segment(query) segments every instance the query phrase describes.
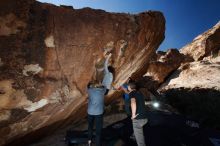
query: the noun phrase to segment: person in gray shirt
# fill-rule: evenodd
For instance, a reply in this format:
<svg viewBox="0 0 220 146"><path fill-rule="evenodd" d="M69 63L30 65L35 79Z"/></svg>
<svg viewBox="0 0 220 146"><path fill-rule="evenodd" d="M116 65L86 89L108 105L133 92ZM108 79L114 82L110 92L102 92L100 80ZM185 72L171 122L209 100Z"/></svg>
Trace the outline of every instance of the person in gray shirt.
<svg viewBox="0 0 220 146"><path fill-rule="evenodd" d="M96 146L101 146L101 132L103 124L104 103L104 95L106 91L106 88L102 84L94 82L90 82L88 85L87 89L88 95L88 100L89 98L88 105L88 111L87 109L88 117L88 145L90 146L92 142L92 139L94 122L95 120L96 128L96 138L95 143L96 141Z"/></svg>
<svg viewBox="0 0 220 146"><path fill-rule="evenodd" d="M112 55L111 53L107 55L106 54L106 59L104 65L104 77L102 83L106 88L105 96L106 95L107 95L109 91L112 87L113 77L114 72L115 72L113 67L112 66L108 66L109 60Z"/></svg>

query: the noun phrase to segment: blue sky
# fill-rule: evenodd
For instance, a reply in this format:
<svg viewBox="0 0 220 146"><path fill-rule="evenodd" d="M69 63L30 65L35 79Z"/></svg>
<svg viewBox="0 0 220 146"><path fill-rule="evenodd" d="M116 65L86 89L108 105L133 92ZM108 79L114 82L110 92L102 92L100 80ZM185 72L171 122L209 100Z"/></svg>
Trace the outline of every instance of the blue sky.
<svg viewBox="0 0 220 146"><path fill-rule="evenodd" d="M166 19L166 30L165 39L158 50L166 50L170 48L180 48L191 42L196 36L202 33L210 28L216 24L220 19L220 0L38 0L38 1L56 4L57 5L72 5L76 9L85 7L89 7L97 9L102 9L111 12L137 13L150 10L157 10L163 12Z"/></svg>

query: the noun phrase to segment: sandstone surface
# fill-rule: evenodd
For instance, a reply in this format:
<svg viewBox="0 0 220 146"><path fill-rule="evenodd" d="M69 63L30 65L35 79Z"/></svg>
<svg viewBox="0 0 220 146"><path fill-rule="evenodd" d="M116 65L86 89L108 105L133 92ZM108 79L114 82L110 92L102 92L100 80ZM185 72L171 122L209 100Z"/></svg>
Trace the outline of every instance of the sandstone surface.
<svg viewBox="0 0 220 146"><path fill-rule="evenodd" d="M22 145L22 143L10 143L25 136L22 142L28 142L53 132L57 128L67 124L77 122L86 116L86 106L87 102L86 85L92 79L102 80L103 76L103 64L104 60L103 53L113 53L110 64L115 68L116 72L114 80L116 86L121 84L130 76L142 76L149 62L149 58L155 51L164 39L165 21L163 14L159 12L155 12L151 11L133 15L121 13L109 13L102 10L95 10L87 8L77 10L64 6L60 7L49 4L45 4L32 0L1 0L0 3L0 109L0 145L12 144ZM114 92L113 90L105 100L112 100Z"/></svg>
<svg viewBox="0 0 220 146"><path fill-rule="evenodd" d="M220 103L220 42L219 44L220 36L220 22L212 28L206 32L194 39L192 43L189 44L181 49L181 53L184 53L187 57L192 57L195 61L183 63L160 87L160 92L163 92L168 100L172 106L176 107L179 111L200 121L202 125L219 129L220 127L219 107Z"/></svg>
<svg viewBox="0 0 220 146"><path fill-rule="evenodd" d="M214 27L203 33L199 35L194 39L192 43L187 44L187 45L180 49L180 52L186 55L191 57L196 61L202 60L204 57L211 56L216 56L218 53L219 48L220 50L220 22L218 22Z"/></svg>
<svg viewBox="0 0 220 146"><path fill-rule="evenodd" d="M157 54L157 56L155 60L150 61L147 71L148 72L144 75L146 76L150 76L156 81L160 84L161 83L163 83L166 78L181 65L182 61L183 63L185 58L183 54L179 53L180 52L176 49L169 49L164 55L160 54Z"/></svg>

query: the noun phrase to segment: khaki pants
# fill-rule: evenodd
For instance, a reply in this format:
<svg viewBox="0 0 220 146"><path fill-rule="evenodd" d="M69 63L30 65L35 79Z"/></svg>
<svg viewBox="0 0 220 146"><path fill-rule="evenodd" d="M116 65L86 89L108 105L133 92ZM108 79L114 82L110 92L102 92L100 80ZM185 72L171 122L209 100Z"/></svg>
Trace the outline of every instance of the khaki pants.
<svg viewBox="0 0 220 146"><path fill-rule="evenodd" d="M145 141L144 133L143 128L143 127L148 121L148 119L133 119L132 121L133 125L133 129L137 144L139 145L137 146L146 146Z"/></svg>

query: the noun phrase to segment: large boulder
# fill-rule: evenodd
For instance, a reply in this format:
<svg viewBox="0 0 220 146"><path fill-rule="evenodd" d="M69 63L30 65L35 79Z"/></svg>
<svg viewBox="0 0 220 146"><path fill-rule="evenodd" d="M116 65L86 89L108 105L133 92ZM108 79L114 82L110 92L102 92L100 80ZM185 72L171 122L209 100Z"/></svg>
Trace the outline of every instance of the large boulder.
<svg viewBox="0 0 220 146"><path fill-rule="evenodd" d="M218 22L215 26L202 34L198 36L194 39L192 43L187 44L187 45L180 49L180 52L192 58L196 61L202 60L203 58L208 56L217 54L219 49L220 49L220 22Z"/></svg>
<svg viewBox="0 0 220 146"><path fill-rule="evenodd" d="M87 8L77 10L64 6L60 7L49 4L45 4L32 0L0 0L0 7L0 72L0 145L5 145L24 136L23 142L27 142L50 133L56 128L69 123L77 122L86 116L86 106L87 102L86 85L92 79L102 80L103 74L103 65L104 59L103 54L109 52L113 53L110 63L116 69L115 80L116 86L123 83L130 76L142 76L149 61L150 56L154 53L164 38L165 24L165 20L163 14L159 12L145 12L135 15L120 13L109 13L102 10L95 10ZM114 99L114 91L111 91L107 99L110 100Z"/></svg>
<svg viewBox="0 0 220 146"><path fill-rule="evenodd" d="M197 62L187 63L181 66L178 70L174 72L170 78L161 86L163 89L164 90L182 88L188 88L192 89L197 88L207 89L211 89L220 91L220 75L219 77L220 69L220 62L212 63L208 61L199 61Z"/></svg>
<svg viewBox="0 0 220 146"><path fill-rule="evenodd" d="M196 60L201 60L192 62L184 63L161 85L159 90L165 94L169 102L181 112L189 116L191 116L199 120L205 126L220 128L220 111L219 107L220 103L220 51L219 42L220 32L219 23L208 31L202 35L198 37L190 44L188 46L181 49L181 52L192 57ZM203 44L201 47L201 43Z"/></svg>
<svg viewBox="0 0 220 146"><path fill-rule="evenodd" d="M166 78L181 65L182 62L184 62L185 58L183 54L179 53L180 52L176 49L168 49L168 50L164 55L160 52L156 54L157 57L153 60L151 60L148 67L147 72L145 75L146 76L150 76L156 81L160 84L163 83Z"/></svg>
<svg viewBox="0 0 220 146"><path fill-rule="evenodd" d="M183 65L171 76L169 80L164 83L160 88L160 92L162 92L165 94L166 98L171 105L176 108L182 113L186 115L196 119L200 122L202 126L215 128L220 129L220 106L219 108L220 102L220 63L211 63L207 61L201 61L199 62L195 62Z"/></svg>

